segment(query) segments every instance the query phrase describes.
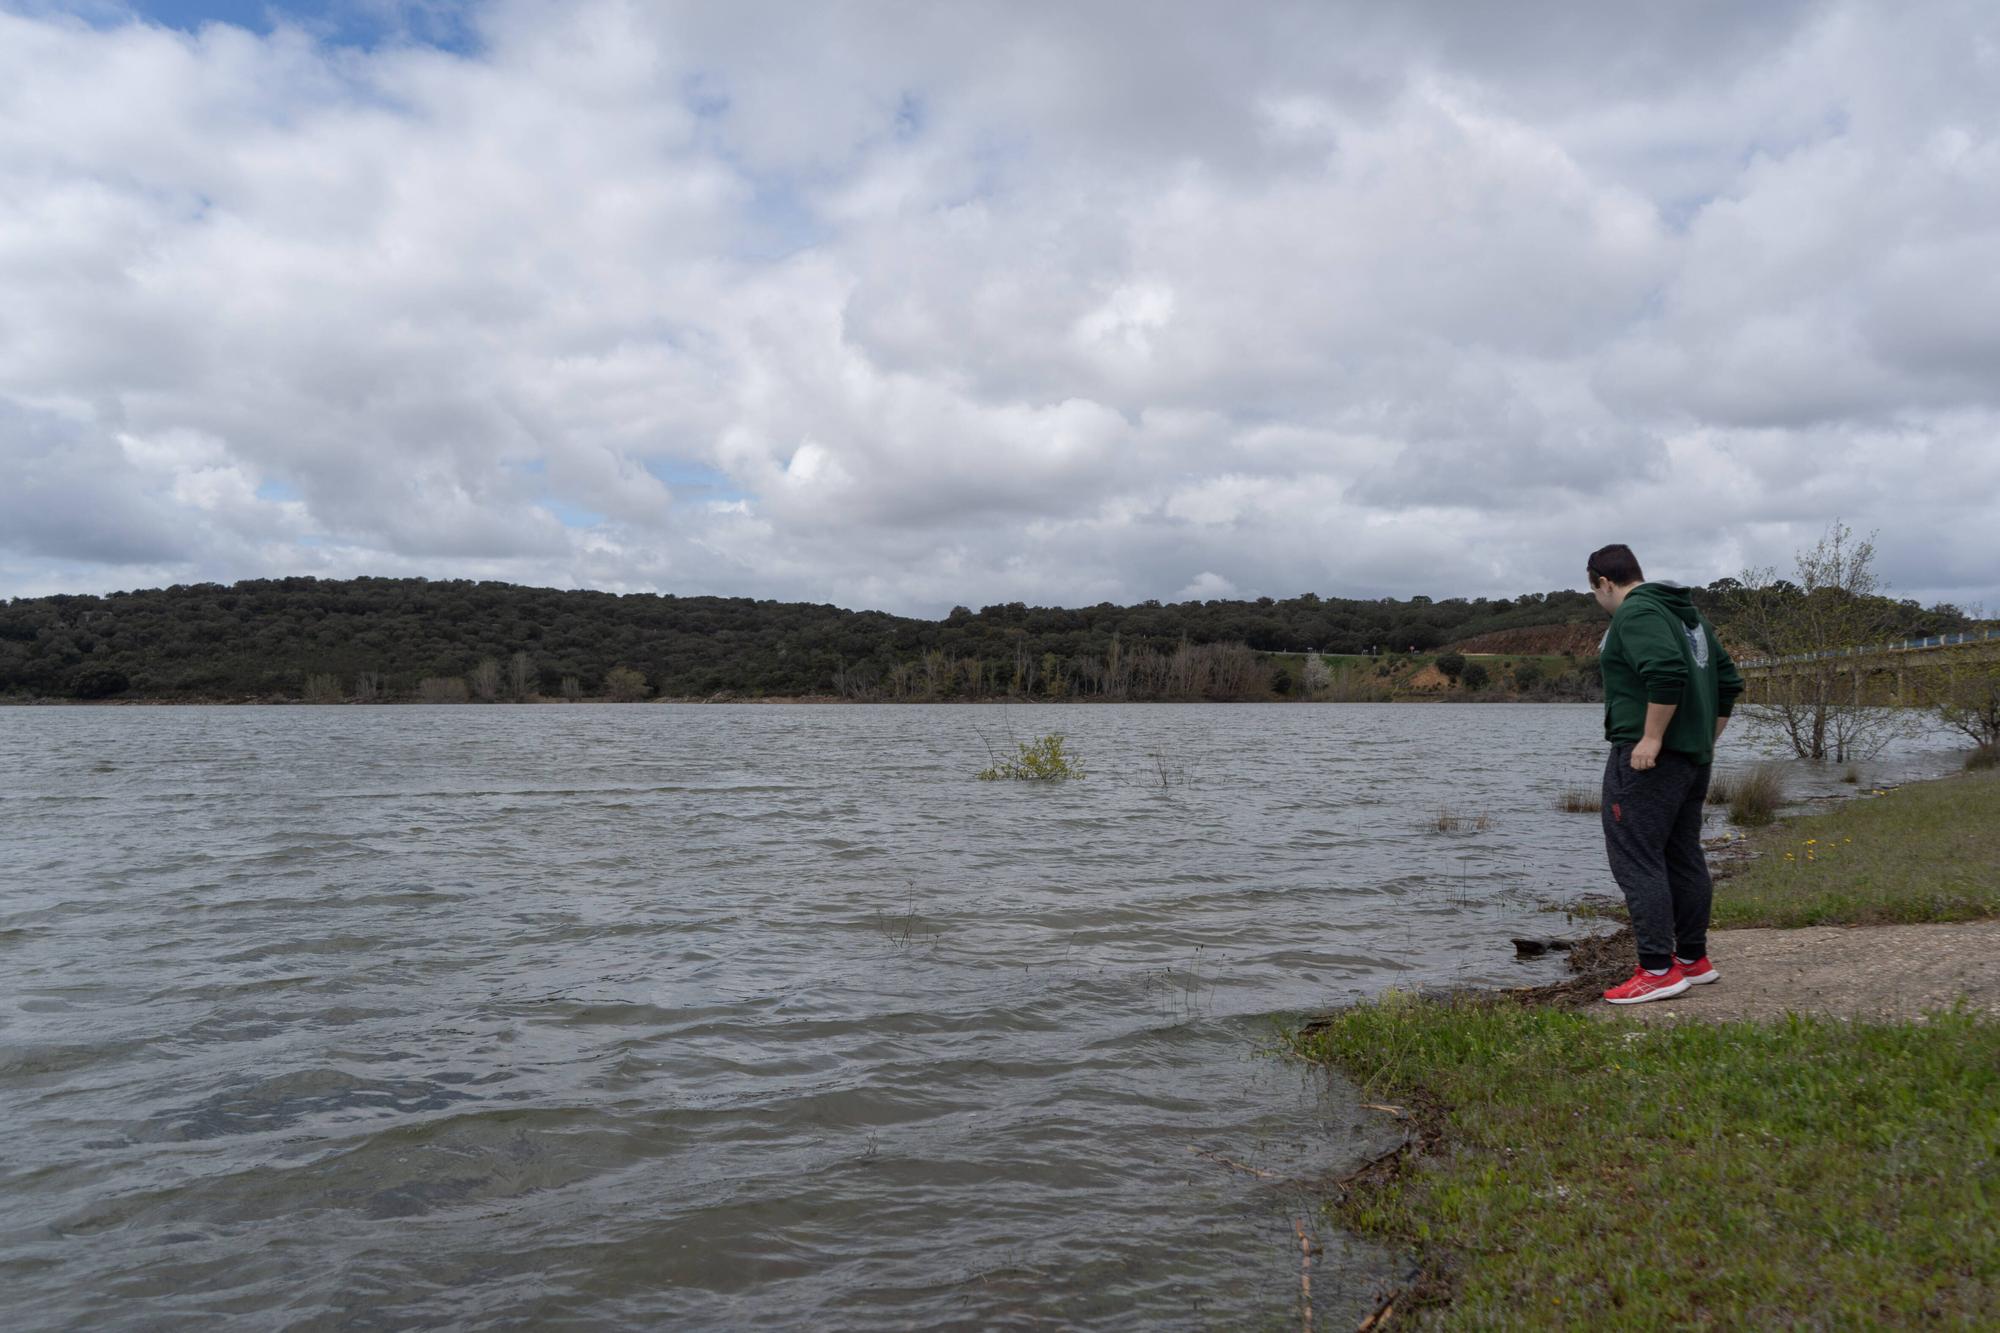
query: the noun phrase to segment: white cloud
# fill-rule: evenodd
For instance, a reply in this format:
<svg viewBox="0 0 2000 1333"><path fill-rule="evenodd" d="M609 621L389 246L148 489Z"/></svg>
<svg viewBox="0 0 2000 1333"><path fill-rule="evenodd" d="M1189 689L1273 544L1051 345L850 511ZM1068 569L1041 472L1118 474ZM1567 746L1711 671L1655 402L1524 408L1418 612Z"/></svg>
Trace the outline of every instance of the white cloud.
<svg viewBox="0 0 2000 1333"><path fill-rule="evenodd" d="M1123 4L787 7L505 0L475 9L469 54L395 41L359 50L283 24L268 35L0 11L0 456L0 575L15 593L298 572L463 574L570 585L793 597L934 613L954 604L1271 593L1493 595L1574 583L1582 551L1628 539L1655 569L1702 582L1750 563L1784 563L1836 514L1877 540L1899 592L2000 605L2000 571L1976 535L2000 524L1992 441L2000 421L2000 16L1978 4L1459 6ZM717 475L721 495L673 479Z"/></svg>
<svg viewBox="0 0 2000 1333"><path fill-rule="evenodd" d="M1174 601L1197 601L1230 599L1238 596L1238 589L1231 581L1211 571L1203 571L1175 595Z"/></svg>

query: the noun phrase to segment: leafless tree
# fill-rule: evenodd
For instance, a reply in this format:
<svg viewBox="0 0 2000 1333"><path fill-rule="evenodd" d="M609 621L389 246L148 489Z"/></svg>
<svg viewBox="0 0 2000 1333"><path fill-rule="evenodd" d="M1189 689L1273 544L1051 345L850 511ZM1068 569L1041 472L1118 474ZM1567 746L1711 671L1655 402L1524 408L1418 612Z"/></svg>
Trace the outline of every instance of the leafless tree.
<svg viewBox="0 0 2000 1333"><path fill-rule="evenodd" d="M1986 747L2000 746L2000 663L1988 661L1957 663L1925 673L1921 687L1934 715L1948 727L1964 735L1976 745Z"/></svg>
<svg viewBox="0 0 2000 1333"><path fill-rule="evenodd" d="M493 658L487 657L479 660L467 677L472 695L482 702L491 702L497 697L500 680L500 666Z"/></svg>
<svg viewBox="0 0 2000 1333"><path fill-rule="evenodd" d="M1324 657L1317 653L1308 653L1305 657L1302 672L1302 686L1305 698L1311 700L1321 697L1332 683L1332 673Z"/></svg>
<svg viewBox="0 0 2000 1333"><path fill-rule="evenodd" d="M1894 631L1891 606L1874 571L1875 550L1872 538L1857 540L1849 527L1835 519L1813 547L1796 553L1795 581L1778 580L1773 569L1746 569L1735 597L1735 630L1753 654L1776 660L1774 671L1745 711L1753 723L1777 731L1800 758L1842 761L1874 757L1902 727L1895 711L1869 705L1863 695L1860 665L1850 653L1887 640Z"/></svg>
<svg viewBox="0 0 2000 1333"><path fill-rule="evenodd" d="M434 704L467 702L469 696L465 680L461 677L426 677L419 683L419 697L423 702Z"/></svg>

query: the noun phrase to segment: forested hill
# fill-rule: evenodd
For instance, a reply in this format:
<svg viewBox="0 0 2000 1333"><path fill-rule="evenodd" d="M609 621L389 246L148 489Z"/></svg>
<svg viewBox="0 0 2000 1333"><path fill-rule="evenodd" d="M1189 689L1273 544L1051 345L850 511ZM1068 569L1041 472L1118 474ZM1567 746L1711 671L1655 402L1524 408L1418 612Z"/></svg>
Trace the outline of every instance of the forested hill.
<svg viewBox="0 0 2000 1333"><path fill-rule="evenodd" d="M1021 693L1115 697L1266 697L1274 677L1262 653L1420 651L1509 628L1600 621L1589 595L1568 590L1495 601L1298 598L1056 609L1007 603L931 621L803 603L529 588L492 582L297 577L130 592L17 599L0 606L0 695L81 698L336 698L662 696L843 694L854 697L929 698Z"/></svg>

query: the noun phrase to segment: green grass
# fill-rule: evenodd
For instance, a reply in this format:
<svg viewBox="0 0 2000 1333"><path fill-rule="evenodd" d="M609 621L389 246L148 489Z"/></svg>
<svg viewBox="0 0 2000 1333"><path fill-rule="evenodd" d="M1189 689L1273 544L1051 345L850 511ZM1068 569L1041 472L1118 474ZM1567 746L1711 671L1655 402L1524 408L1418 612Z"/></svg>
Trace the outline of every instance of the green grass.
<svg viewBox="0 0 2000 1333"><path fill-rule="evenodd" d="M1874 1327L1919 1324L2000 1327L2000 1024L1964 1012L1887 1025L1816 1019L1638 1027L1556 1005L1470 997L1433 1002L1393 996L1316 1021L1290 1038L1299 1055L1343 1070L1371 1099L1415 1106L1421 1154L1363 1176L1328 1206L1341 1226L1412 1246L1426 1275L1396 1306L1450 1327ZM1717 927L1950 921L2000 915L2000 772L1986 771L1868 796L1752 835L1756 857L1717 886Z"/></svg>
<svg viewBox="0 0 2000 1333"><path fill-rule="evenodd" d="M2000 1026L1955 1013L1917 1024L1875 1026L1812 1020L1641 1028L1550 1008L1468 1000L1441 1003L1392 1000L1347 1010L1293 1037L1299 1054L1345 1070L1372 1098L1426 1105L1430 1136L1446 1149L1356 1188L1328 1207L1344 1227L1413 1246L1433 1280L1399 1305L1399 1317L1426 1290L1451 1300L1429 1314L1447 1327L1765 1327L1996 1326L2000 1312Z"/></svg>
<svg viewBox="0 0 2000 1333"><path fill-rule="evenodd" d="M1718 884L1712 922L1717 928L1932 922L1977 919L2000 915L2000 771L1985 771L1848 800L1827 813L1785 821L1749 839L1755 858Z"/></svg>

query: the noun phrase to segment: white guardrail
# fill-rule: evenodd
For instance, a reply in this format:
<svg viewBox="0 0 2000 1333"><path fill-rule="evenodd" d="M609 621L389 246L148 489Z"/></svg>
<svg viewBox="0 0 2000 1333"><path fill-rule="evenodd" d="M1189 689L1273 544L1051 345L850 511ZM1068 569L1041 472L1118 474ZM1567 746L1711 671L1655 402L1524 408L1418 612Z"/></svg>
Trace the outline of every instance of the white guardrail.
<svg viewBox="0 0 2000 1333"><path fill-rule="evenodd" d="M1737 662L1738 667L1762 667L1793 662L1810 661L1835 657L1864 656L2000 639L2000 629L1910 639L1872 646L1825 650L1815 653L1799 654L1778 658L1750 658Z"/></svg>

